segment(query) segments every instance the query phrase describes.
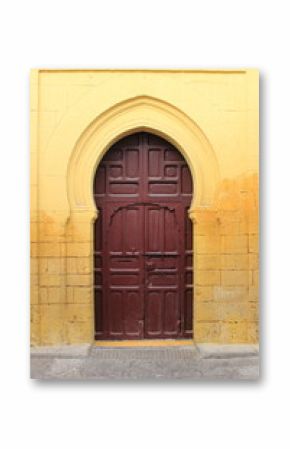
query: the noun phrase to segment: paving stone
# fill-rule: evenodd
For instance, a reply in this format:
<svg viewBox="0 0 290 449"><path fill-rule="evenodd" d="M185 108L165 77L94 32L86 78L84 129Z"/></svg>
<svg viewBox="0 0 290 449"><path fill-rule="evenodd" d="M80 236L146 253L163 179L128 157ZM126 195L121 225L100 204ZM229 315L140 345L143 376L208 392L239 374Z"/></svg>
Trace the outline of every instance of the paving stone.
<svg viewBox="0 0 290 449"><path fill-rule="evenodd" d="M244 357L257 356L259 352L259 349L258 345L233 344L228 345L210 344L197 344L197 348L200 353L201 357L206 358L223 358L240 357Z"/></svg>
<svg viewBox="0 0 290 449"><path fill-rule="evenodd" d="M30 377L33 379L43 379L47 372L49 372L50 367L53 362L53 358L39 358L31 357L30 366Z"/></svg>
<svg viewBox="0 0 290 449"><path fill-rule="evenodd" d="M91 349L91 344L84 344L82 345L71 345L53 346L49 346L31 347L30 352L32 357L86 357Z"/></svg>
<svg viewBox="0 0 290 449"><path fill-rule="evenodd" d="M31 377L34 379L53 380L163 380L257 380L259 375L259 358L257 352L248 347L243 350L240 346L236 352L231 348L219 348L215 345L214 351L207 347L205 351L200 351L194 346L189 347L147 348L99 348L93 347L84 354L80 353L76 356L77 351L70 352L58 350L58 354L49 351L46 356L44 351L34 352L31 358Z"/></svg>
<svg viewBox="0 0 290 449"><path fill-rule="evenodd" d="M47 373L50 379L64 379L77 380L81 378L81 370L86 361L84 358L72 359L68 359L62 358L64 359L55 359L49 369L48 373Z"/></svg>

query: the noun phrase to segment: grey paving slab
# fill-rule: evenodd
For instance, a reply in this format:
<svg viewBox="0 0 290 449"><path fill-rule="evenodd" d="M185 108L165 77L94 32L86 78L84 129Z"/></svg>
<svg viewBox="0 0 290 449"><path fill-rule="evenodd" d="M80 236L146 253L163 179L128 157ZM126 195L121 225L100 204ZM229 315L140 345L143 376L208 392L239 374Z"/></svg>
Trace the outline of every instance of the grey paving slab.
<svg viewBox="0 0 290 449"><path fill-rule="evenodd" d="M258 353L249 347L235 349L215 346L214 350L208 346L202 349L195 346L140 348L101 348L91 347L86 353L64 349L59 348L56 352L34 351L31 358L31 378L46 380L153 380L163 379L168 380L181 379L194 380L256 380L259 375L259 360Z"/></svg>
<svg viewBox="0 0 290 449"><path fill-rule="evenodd" d="M85 344L83 345L72 345L52 346L48 346L32 347L30 352L32 357L86 357L91 349L91 344Z"/></svg>
<svg viewBox="0 0 290 449"><path fill-rule="evenodd" d="M30 376L31 378L40 379L44 378L44 377L49 371L52 364L54 360L52 358L48 359L42 358L32 358L31 356L30 365Z"/></svg>
<svg viewBox="0 0 290 449"><path fill-rule="evenodd" d="M244 357L257 356L259 353L259 345L231 344L227 345L211 344L197 344L197 348L201 355L201 357L208 358L219 358L240 357Z"/></svg>
<svg viewBox="0 0 290 449"><path fill-rule="evenodd" d="M66 358L56 358L53 362L48 371L47 376L48 379L71 380L77 380L82 378L82 368L86 362L86 359L82 358L75 359L75 358L68 359Z"/></svg>

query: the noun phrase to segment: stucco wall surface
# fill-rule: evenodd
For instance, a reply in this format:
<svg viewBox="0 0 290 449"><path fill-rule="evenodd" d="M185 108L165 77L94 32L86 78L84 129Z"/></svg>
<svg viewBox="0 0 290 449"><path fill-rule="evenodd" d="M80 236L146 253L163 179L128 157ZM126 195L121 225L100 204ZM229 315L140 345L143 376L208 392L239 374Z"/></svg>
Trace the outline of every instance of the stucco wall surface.
<svg viewBox="0 0 290 449"><path fill-rule="evenodd" d="M136 131L145 130L156 133L170 141L183 153L191 170L194 183L194 196L190 211L194 233L194 338L196 342L237 343L256 343L258 339L258 90L259 75L256 70L197 71L111 70L31 70L31 345L77 344L93 342L93 244L92 225L98 214L93 202L92 191L92 180L99 162L110 145L125 135Z"/></svg>

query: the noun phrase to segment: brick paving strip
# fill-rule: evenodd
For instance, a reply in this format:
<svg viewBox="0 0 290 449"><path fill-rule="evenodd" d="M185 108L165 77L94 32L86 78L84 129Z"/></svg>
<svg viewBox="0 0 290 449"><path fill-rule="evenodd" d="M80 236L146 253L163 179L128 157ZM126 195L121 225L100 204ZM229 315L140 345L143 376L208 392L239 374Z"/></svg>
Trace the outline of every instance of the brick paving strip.
<svg viewBox="0 0 290 449"><path fill-rule="evenodd" d="M257 345L225 345L203 344L201 345L162 347L98 347L86 345L76 346L43 347L31 348L31 378L43 380L155 380L161 379L172 380L257 380L259 376L259 353Z"/></svg>

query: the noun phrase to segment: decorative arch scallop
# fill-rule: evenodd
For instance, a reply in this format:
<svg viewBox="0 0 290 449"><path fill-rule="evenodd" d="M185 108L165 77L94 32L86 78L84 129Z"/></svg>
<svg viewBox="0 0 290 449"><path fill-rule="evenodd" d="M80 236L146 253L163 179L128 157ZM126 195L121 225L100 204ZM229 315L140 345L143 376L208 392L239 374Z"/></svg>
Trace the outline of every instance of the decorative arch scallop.
<svg viewBox="0 0 290 449"><path fill-rule="evenodd" d="M85 242L86 249L83 254L88 256L91 262L91 287L89 300L91 305L91 339L95 338L95 332L101 332L98 328L101 315L95 300L95 287L99 285L96 280L96 257L97 228L101 222L98 218L101 205L100 201L96 201L96 193L95 176L106 153L109 154L108 150L124 138L133 134L144 133L163 139L180 154L194 183L194 190L190 196L190 201L186 206L189 219L193 222L195 211L212 207L217 186L219 182L219 170L217 160L213 149L206 136L196 123L178 108L160 99L145 96L141 96L126 100L117 104L97 117L84 131L77 142L70 158L67 175L67 190L70 213L69 218L70 240L80 242ZM168 206L160 208L156 207L151 213L151 217L169 213ZM131 186L127 186L127 194L134 195L134 181ZM167 167L167 177L174 173L174 167ZM121 214L121 208L112 219L113 224ZM131 217L139 215L131 208L128 212ZM153 195L156 187L153 182L150 188ZM137 330L131 337L136 339L139 335ZM191 289L191 308L193 303L193 293ZM189 325L187 336L191 336L191 330ZM118 170L116 166L114 175L118 177ZM173 339L178 334L174 330ZM155 338L159 338L156 332Z"/></svg>

